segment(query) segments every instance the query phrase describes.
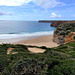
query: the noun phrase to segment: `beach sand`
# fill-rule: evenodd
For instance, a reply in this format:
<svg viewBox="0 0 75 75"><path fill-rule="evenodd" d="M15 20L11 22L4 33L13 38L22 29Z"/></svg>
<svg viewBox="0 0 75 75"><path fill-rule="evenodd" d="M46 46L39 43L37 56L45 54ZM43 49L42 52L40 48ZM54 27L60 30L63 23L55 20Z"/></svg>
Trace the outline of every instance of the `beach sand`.
<svg viewBox="0 0 75 75"><path fill-rule="evenodd" d="M40 47L41 46L45 46L50 48L59 46L56 44L58 43L53 42L53 35L46 35L48 36L44 35L46 36L40 36L40 37L27 40L19 41L21 42L17 42L14 44L21 44L26 45L39 46Z"/></svg>
<svg viewBox="0 0 75 75"><path fill-rule="evenodd" d="M53 35L44 35L46 36L41 36L30 38L26 39L28 38L23 37L10 39L0 39L0 44L4 43L5 44L10 44L8 43L13 44L21 44L26 45L37 46L42 47L40 46L45 46L49 48L56 47L58 46L57 43L53 42ZM29 51L33 53L43 53L45 50L44 49L34 48L28 48Z"/></svg>

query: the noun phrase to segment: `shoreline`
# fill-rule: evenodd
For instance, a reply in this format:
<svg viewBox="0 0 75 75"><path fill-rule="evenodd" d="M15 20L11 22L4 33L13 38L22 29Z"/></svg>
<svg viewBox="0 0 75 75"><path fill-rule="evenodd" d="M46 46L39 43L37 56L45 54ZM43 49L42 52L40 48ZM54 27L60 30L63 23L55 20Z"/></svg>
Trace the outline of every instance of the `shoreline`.
<svg viewBox="0 0 75 75"><path fill-rule="evenodd" d="M51 35L43 35L31 36L24 36L20 37L12 38L0 39L0 44L4 43L4 44L8 43L7 44L9 43L11 44L18 43L24 41L33 39L45 36L52 36L54 34L49 34Z"/></svg>
<svg viewBox="0 0 75 75"><path fill-rule="evenodd" d="M53 34L49 34L51 35L46 35L38 36L26 37L22 37L9 39L0 39L0 44L10 44L8 43L13 44L21 44L26 45L39 46L40 47L41 46L45 46L50 48L59 46L56 44L58 43L53 42Z"/></svg>
<svg viewBox="0 0 75 75"><path fill-rule="evenodd" d="M45 46L50 48L55 47L59 46L58 45L57 43L53 42L53 35L45 35L41 36L34 38L29 39L20 41L13 44L21 44L26 45L37 46L42 47L40 46Z"/></svg>

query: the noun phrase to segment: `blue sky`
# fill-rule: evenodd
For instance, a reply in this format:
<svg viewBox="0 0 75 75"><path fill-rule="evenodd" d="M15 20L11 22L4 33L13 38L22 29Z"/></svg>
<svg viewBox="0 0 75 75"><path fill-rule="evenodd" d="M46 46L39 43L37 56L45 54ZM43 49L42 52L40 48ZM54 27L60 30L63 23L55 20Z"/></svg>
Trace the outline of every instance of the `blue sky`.
<svg viewBox="0 0 75 75"><path fill-rule="evenodd" d="M75 0L0 0L0 20L20 20L31 21L46 20L75 20Z"/></svg>

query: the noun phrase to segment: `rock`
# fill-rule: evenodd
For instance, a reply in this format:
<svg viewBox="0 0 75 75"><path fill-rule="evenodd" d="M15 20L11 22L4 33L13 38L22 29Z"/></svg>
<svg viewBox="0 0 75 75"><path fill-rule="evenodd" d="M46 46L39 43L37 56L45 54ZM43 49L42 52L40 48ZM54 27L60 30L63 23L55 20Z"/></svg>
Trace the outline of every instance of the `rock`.
<svg viewBox="0 0 75 75"><path fill-rule="evenodd" d="M53 41L60 45L63 44L70 42L75 40L75 21L74 23L70 22L70 23L61 24L60 26L56 28L56 30L54 32Z"/></svg>
<svg viewBox="0 0 75 75"><path fill-rule="evenodd" d="M65 44L72 41L75 41L74 36L75 38L75 32L72 32L70 33L64 37L56 34L54 34L53 39L53 41L60 45Z"/></svg>
<svg viewBox="0 0 75 75"><path fill-rule="evenodd" d="M60 45L64 43L65 42L64 37L56 34L54 34L53 38L53 42L55 42Z"/></svg>
<svg viewBox="0 0 75 75"><path fill-rule="evenodd" d="M75 36L75 32L70 32L72 33L68 33L70 34L68 35L63 39L65 39L65 43L67 43L75 40L74 38Z"/></svg>
<svg viewBox="0 0 75 75"><path fill-rule="evenodd" d="M51 25L51 26L56 27L60 26L59 25L64 23L68 21L53 21Z"/></svg>

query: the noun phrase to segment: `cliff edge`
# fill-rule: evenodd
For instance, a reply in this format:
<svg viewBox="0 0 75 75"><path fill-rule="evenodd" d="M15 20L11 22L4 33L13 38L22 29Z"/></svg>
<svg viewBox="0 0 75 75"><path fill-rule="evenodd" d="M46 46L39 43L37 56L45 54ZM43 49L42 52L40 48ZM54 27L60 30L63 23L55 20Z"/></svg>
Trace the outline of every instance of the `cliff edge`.
<svg viewBox="0 0 75 75"><path fill-rule="evenodd" d="M47 23L51 23L51 26L56 27L57 27L61 24L63 24L69 22L75 22L75 20L40 20L39 22Z"/></svg>
<svg viewBox="0 0 75 75"><path fill-rule="evenodd" d="M59 44L59 45L67 43L75 40L75 22L67 22L69 23L60 24L62 25L58 26L54 32L53 41Z"/></svg>

